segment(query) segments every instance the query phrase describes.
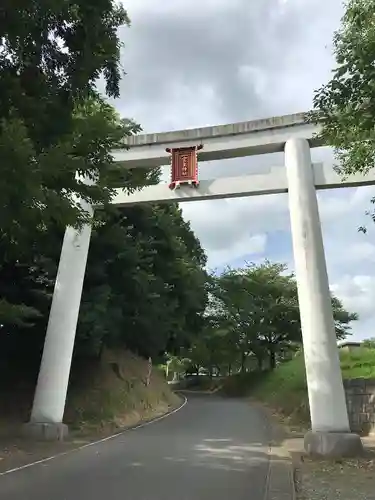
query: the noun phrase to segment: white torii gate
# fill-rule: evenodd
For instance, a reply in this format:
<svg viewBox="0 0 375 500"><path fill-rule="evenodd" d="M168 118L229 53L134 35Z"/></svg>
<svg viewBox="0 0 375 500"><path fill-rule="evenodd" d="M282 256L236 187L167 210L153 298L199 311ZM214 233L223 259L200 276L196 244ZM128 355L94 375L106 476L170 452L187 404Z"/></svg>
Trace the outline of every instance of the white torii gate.
<svg viewBox="0 0 375 500"><path fill-rule="evenodd" d="M288 192L293 247L301 320L311 419L311 430L305 437L305 446L308 452L326 455L342 455L359 453L363 447L359 436L350 433L350 429L340 368L318 207L316 189L324 189L375 184L375 175L356 175L342 181L331 165L322 163L312 164L309 148L323 145L314 137L319 127L306 123L304 113L261 120L156 134L146 134L128 138L124 143L125 148L113 152L114 159L125 168L156 167L169 164L170 156L165 149L204 145L204 149L199 154L199 161L215 160L285 151L285 168L267 168L260 174L200 181L199 188L183 187L173 191L165 184L147 187L130 195L119 188L113 202L117 206L154 202L182 202ZM30 421L25 427L27 434L48 439L62 438L68 431L63 418L82 290L91 232L91 226L85 226L80 233L69 226L65 232L38 381ZM93 210L86 205L86 210Z"/></svg>

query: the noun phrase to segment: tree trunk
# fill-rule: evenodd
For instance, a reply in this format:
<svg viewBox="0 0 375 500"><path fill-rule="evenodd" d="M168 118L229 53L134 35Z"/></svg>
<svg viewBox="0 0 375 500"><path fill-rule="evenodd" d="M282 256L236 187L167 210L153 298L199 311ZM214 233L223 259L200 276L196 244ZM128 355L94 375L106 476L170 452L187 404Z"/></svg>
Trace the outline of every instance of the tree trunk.
<svg viewBox="0 0 375 500"><path fill-rule="evenodd" d="M263 357L261 356L257 356L257 360L258 370L261 371L263 370Z"/></svg>
<svg viewBox="0 0 375 500"><path fill-rule="evenodd" d="M98 358L100 362L102 359L103 354L105 347L104 342L101 342L98 354Z"/></svg>
<svg viewBox="0 0 375 500"><path fill-rule="evenodd" d="M272 346L269 350L270 368L272 370L274 370L276 367L276 356L273 348Z"/></svg>
<svg viewBox="0 0 375 500"><path fill-rule="evenodd" d="M241 371L243 374L246 370L245 365L246 359L246 355L247 354L243 353L241 355Z"/></svg>
<svg viewBox="0 0 375 500"><path fill-rule="evenodd" d="M232 372L232 367L231 362L228 366L228 376L231 376Z"/></svg>

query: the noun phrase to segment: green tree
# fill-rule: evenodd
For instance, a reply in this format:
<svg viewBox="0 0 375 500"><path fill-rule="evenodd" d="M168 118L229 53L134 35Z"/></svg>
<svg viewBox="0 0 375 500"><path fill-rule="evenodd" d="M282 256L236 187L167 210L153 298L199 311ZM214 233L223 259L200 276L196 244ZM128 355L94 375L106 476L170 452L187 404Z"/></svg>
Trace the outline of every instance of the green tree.
<svg viewBox="0 0 375 500"><path fill-rule="evenodd" d="M210 298L210 316L216 318L217 327L226 332L222 340L226 339L227 349L230 349L233 362L239 364L244 371L250 358L256 358L260 370L268 357L270 369L275 368L277 360L295 348L302 341L296 281L293 274L286 274L287 269L285 264L266 262L260 265L251 264L242 269L228 269L219 276L211 278ZM350 329L350 322L356 319L358 315L346 312L341 303L336 297L332 297L332 301L337 337L342 338L348 334Z"/></svg>
<svg viewBox="0 0 375 500"><path fill-rule="evenodd" d="M271 367L275 367L276 359L276 354L284 350L292 342L300 339L299 317L296 285L293 277L281 274L287 269L283 264L265 262L259 266L251 264L243 269L237 270L228 269L219 279L219 293L232 324L231 331L237 333L237 345L240 352L242 369L245 369L247 358L251 355L257 359L258 367L262 368L265 358L269 358Z"/></svg>
<svg viewBox="0 0 375 500"><path fill-rule="evenodd" d="M93 230L78 324L74 357L75 367L84 358L100 357L103 348L129 349L147 358L151 355L155 362L162 361L166 354L180 354L181 349L188 347L199 334L207 300L205 262L205 255L189 226L182 218L181 212L176 205L147 205L118 210L99 212L97 222ZM13 373L27 374L28 379L33 380L38 369L42 350L61 245L62 229L51 225L48 232L39 233L39 238L30 250L30 255L24 254L24 264L4 266L0 286L5 288L11 302L29 304L38 313L26 322L12 319L1 328L5 334L0 337L0 366L6 377L10 367Z"/></svg>
<svg viewBox="0 0 375 500"><path fill-rule="evenodd" d="M246 271L249 279L248 285L252 291L252 300L258 312L258 327L257 338L261 355L263 347L269 359L270 369L275 369L277 356L289 349L293 343L301 340L299 313L296 283L292 274L286 275L287 266L283 264L266 262L258 266L249 266Z"/></svg>
<svg viewBox="0 0 375 500"><path fill-rule="evenodd" d="M89 257L77 338L77 350L99 354L102 347L126 347L146 357L164 356L165 351L174 354L179 352L180 348L188 345L196 334L206 306L205 273L205 255L189 226L182 218L181 210L175 205L134 206L111 215L103 214L103 223L94 231Z"/></svg>
<svg viewBox="0 0 375 500"><path fill-rule="evenodd" d="M194 340L192 344L187 350L183 350L183 354L185 358L190 360L190 370L197 374L200 368L206 368L211 379L215 371L219 375L223 370L227 373L231 371L231 365L233 362L233 353L231 347L228 343L230 337L227 330L222 328L222 325L218 322L216 316L205 316L203 321L201 330Z"/></svg>
<svg viewBox="0 0 375 500"><path fill-rule="evenodd" d="M8 327L13 322L17 323L38 317L38 309L33 308L28 297L27 302L20 302L14 293L14 282L8 278L9 274L16 273L20 281L16 285L21 288L21 282L33 279L38 290L45 285L39 276L44 276L45 254L50 256L52 251L54 260L58 261L63 232L66 224L75 225L88 221L89 213L81 211L80 205L75 202L76 191L75 169L81 172L96 165L107 170L107 175L103 176L97 185L88 187L82 184L80 195L89 200L107 206L113 192L111 185L118 176L110 151L114 147L132 130L132 126L122 121L111 106L100 100L93 100L86 103L74 117L74 136L57 146L58 151L41 153L37 158L33 152L30 156L30 164L35 166L36 177L31 181L34 172L24 172L28 164L13 163L9 154L4 164L4 175L0 181L0 190L3 202L0 212L0 323ZM158 171L146 171L142 169L121 173L125 189L131 191L144 185L154 182L158 175ZM15 133L8 136L14 143L11 149L13 155L22 154ZM68 152L76 149L77 155L73 156ZM35 183L35 188L30 189L30 182ZM20 178L25 179L25 184L19 182ZM53 279L53 275L49 275L49 279Z"/></svg>
<svg viewBox="0 0 375 500"><path fill-rule="evenodd" d="M46 218L64 219L64 224L86 220L87 216L74 201L74 194L100 201L107 201L110 194L107 182L107 173L113 162L108 152L126 136L140 129L133 123L120 121L112 109L98 96L95 85L97 78L103 76L106 83L106 94L111 97L119 97L120 65L120 44L117 33L118 26L129 23L126 11L112 0L101 1L27 0L12 2L5 0L0 7L0 31L2 35L0 46L0 160L2 167L0 194L2 201L0 226L10 241L18 241L22 234L43 224ZM99 185L88 187L76 176L77 172L92 178L100 178Z"/></svg>
<svg viewBox="0 0 375 500"><path fill-rule="evenodd" d="M375 338L371 338L363 341L362 346L366 348L373 349L375 349Z"/></svg>
<svg viewBox="0 0 375 500"><path fill-rule="evenodd" d="M43 342L65 225L79 226L92 220L76 200L81 198L104 208L96 211L77 334L76 361L79 356L99 355L103 346L127 347L146 357L176 352L190 344L200 330L207 297L204 253L177 206L150 206L116 210L109 205L116 186L131 191L155 182L159 175L158 170L124 169L114 163L111 150L123 146L124 137L138 132L141 128L130 120L123 120L97 91L95 86L99 77L105 80L107 97L118 98L120 77L118 28L129 23L125 9L113 0L37 0L3 1L0 8L0 160L2 167L0 186L0 329L9 335L1 335L1 368L10 360L25 372L25 364L30 364L30 380L36 375Z"/></svg>
<svg viewBox="0 0 375 500"><path fill-rule="evenodd" d="M351 326L351 322L358 320L358 313L351 313L345 310L341 301L336 297L332 295L332 306L334 319L335 323L336 335L338 339L343 339L350 334Z"/></svg>
<svg viewBox="0 0 375 500"><path fill-rule="evenodd" d="M320 124L322 128L319 135L323 143L334 148L338 164L337 169L344 177L357 172L366 173L373 168L375 160L375 131L374 127L375 105L375 0L349 0L346 4L345 11L340 27L335 33L333 42L336 64L331 80L316 91L313 102L314 112L309 114L309 119Z"/></svg>
<svg viewBox="0 0 375 500"><path fill-rule="evenodd" d="M42 288L36 270L40 269L42 259L38 253L40 241L46 238L55 225L60 231L67 225L81 225L91 217L77 202L77 197L106 206L114 194L114 186L120 182L129 191L154 181L159 172L139 170L125 172L115 165L110 151L123 144L124 137L139 131L140 127L130 120L123 120L97 93L95 83L100 76L105 79L107 96L118 97L121 72L119 63L120 45L117 33L118 27L129 22L126 11L113 1L18 0L14 2L4 0L0 7L0 159L2 169L0 184L0 197L2 201L0 211L0 323L3 330L14 324L25 324L39 317L39 310L31 305L30 298L14 292L14 285L5 278L17 267L18 285L33 280L36 290ZM83 177L97 182L91 185L81 181Z"/></svg>

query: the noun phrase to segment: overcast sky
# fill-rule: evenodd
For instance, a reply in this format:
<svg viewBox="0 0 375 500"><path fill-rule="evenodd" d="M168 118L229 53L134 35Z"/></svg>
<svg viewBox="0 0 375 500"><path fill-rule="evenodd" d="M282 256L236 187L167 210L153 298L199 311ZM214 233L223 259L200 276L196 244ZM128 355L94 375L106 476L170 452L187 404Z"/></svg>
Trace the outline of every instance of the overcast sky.
<svg viewBox="0 0 375 500"><path fill-rule="evenodd" d="M333 64L331 40L343 12L341 0L229 0L123 0L132 21L132 27L121 29L121 37L125 43L121 62L127 74L122 81L120 98L114 104L124 117L133 118L142 125L144 132L155 132L228 123L303 111L311 108L313 91L328 80ZM273 260L287 262L293 270L293 261L286 194L259 197L190 203L183 206L183 211L207 252L209 267L220 269L226 265L243 265L245 261ZM331 287L349 309L357 311L361 318L354 327L354 339L374 336L375 306L375 227L366 235L357 232L357 227L367 220L364 214L374 193L374 188L333 190L318 194ZM205 163L201 165L201 178L210 178L260 170L266 164L283 166L283 155L271 155L267 157ZM314 150L313 159L330 158L329 150Z"/></svg>

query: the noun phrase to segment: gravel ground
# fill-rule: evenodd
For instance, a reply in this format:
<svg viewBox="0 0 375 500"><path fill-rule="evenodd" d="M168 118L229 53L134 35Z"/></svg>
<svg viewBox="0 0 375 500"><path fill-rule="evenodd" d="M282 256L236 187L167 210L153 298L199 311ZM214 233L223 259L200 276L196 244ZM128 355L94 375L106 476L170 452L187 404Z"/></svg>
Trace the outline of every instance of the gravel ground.
<svg viewBox="0 0 375 500"><path fill-rule="evenodd" d="M342 462L317 461L306 458L302 458L300 462L297 466L296 475L297 496L298 500L375 500L375 450L373 449L368 451L365 457L361 459L349 460Z"/></svg>

